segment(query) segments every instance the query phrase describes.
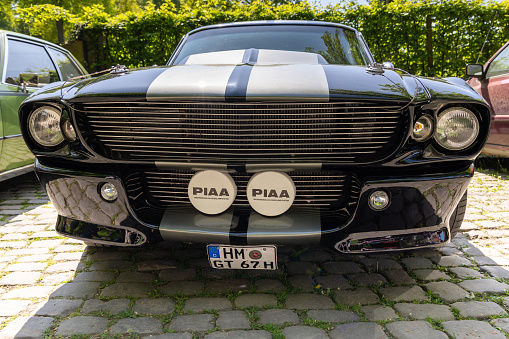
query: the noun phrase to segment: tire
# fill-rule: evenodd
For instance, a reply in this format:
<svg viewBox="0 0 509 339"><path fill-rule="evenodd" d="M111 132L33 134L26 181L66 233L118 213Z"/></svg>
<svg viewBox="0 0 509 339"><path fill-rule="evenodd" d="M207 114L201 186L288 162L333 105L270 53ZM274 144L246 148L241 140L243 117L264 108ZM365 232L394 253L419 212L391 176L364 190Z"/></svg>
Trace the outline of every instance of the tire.
<svg viewBox="0 0 509 339"><path fill-rule="evenodd" d="M467 191L465 191L465 192L453 213L449 222L450 231L451 237L451 241L453 237L454 238L459 231L463 220L465 215L467 203Z"/></svg>

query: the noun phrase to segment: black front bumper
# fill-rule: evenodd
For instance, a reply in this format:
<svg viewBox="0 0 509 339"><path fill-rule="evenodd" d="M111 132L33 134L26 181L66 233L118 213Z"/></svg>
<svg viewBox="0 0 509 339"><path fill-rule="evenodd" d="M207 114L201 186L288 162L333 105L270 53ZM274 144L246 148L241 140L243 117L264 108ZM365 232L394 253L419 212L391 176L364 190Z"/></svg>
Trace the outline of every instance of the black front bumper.
<svg viewBox="0 0 509 339"><path fill-rule="evenodd" d="M37 161L36 172L60 216L56 228L60 234L92 242L124 246L134 246L161 241L178 241L243 245L248 244L299 244L303 245L320 244L345 252L395 250L435 246L448 242L450 237L449 220L464 193L473 175L473 165L466 165L459 171L421 176L377 177L366 177L360 181L359 191L348 213L332 213L325 216L323 212L307 208L293 208L278 217L264 217L244 208L232 208L218 216L208 216L196 211L189 203L160 209L148 206L136 206L135 198L126 188L126 183L121 174L100 174L45 166ZM379 189L386 190L392 201L384 211L374 211L369 207L368 200L371 193ZM99 191L101 185L106 182L114 184L120 194L114 202L107 202L101 198Z"/></svg>

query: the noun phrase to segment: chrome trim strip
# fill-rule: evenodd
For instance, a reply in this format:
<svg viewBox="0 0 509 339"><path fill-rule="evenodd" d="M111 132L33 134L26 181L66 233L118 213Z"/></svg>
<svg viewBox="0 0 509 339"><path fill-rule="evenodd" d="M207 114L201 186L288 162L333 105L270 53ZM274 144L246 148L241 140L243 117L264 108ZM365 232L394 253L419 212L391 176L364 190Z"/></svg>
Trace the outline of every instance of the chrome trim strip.
<svg viewBox="0 0 509 339"><path fill-rule="evenodd" d="M220 164L198 163L190 163L176 162L156 161L155 164L157 168L162 169L182 169L196 171L209 169L227 171L228 169L226 164Z"/></svg>
<svg viewBox="0 0 509 339"><path fill-rule="evenodd" d="M9 139L18 137L22 137L22 134L17 134L19 135L12 135L1 137L0 138L1 139Z"/></svg>
<svg viewBox="0 0 509 339"><path fill-rule="evenodd" d="M34 169L34 164L29 164L31 165L27 165L14 169L10 170L0 173L0 181L2 181L10 179L20 175L28 173Z"/></svg>
<svg viewBox="0 0 509 339"><path fill-rule="evenodd" d="M304 170L322 170L322 163L294 163L296 164L290 163L270 163L268 164L246 164L246 172L251 173L270 170L275 171L288 172Z"/></svg>

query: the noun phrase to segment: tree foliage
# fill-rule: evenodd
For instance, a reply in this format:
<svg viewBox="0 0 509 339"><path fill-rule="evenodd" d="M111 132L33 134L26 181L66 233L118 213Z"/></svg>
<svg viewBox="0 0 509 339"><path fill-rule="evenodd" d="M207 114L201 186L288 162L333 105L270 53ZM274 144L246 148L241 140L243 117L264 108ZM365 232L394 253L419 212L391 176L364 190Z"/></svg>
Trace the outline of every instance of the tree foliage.
<svg viewBox="0 0 509 339"><path fill-rule="evenodd" d="M321 20L347 24L362 32L377 61L393 61L397 67L413 73L428 76L462 76L465 64L476 61L486 36L489 36L479 61L484 63L509 37L509 0L498 2L478 0L422 0L418 1L396 0L386 4L380 1L372 1L370 5L361 5L354 1L342 3L324 8L306 1L264 0L175 0L178 6L170 0L158 0L156 4L145 0L137 0L136 4L116 14L102 2L98 0L91 6L81 6L79 10L68 9L66 13L50 8L31 7L31 11L19 10L19 21L29 26L31 32L37 31L37 27L43 27L44 23L60 19L65 20L67 36L84 41L89 58L86 66L91 70L103 69L117 63L125 64L130 67L149 66L155 64L165 64L183 35L194 28L211 24L255 20Z"/></svg>

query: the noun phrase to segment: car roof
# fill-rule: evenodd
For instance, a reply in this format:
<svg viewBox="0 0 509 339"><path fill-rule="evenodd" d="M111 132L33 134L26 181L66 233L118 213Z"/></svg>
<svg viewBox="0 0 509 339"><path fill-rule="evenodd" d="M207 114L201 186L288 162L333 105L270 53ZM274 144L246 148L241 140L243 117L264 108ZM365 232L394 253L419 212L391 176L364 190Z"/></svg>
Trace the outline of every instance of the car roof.
<svg viewBox="0 0 509 339"><path fill-rule="evenodd" d="M199 31L218 28L232 27L245 26L252 26L275 25L302 25L327 26L338 27L351 30L357 32L357 30L349 26L332 22L318 21L294 20L267 20L263 21L248 21L218 24L211 25L200 27L189 32L188 35L190 35Z"/></svg>
<svg viewBox="0 0 509 339"><path fill-rule="evenodd" d="M8 37L19 38L24 40L28 40L36 43L43 44L47 45L64 52L69 53L66 49L58 45L45 40L27 35L24 34L11 31L3 30L0 29L0 35L7 35Z"/></svg>

